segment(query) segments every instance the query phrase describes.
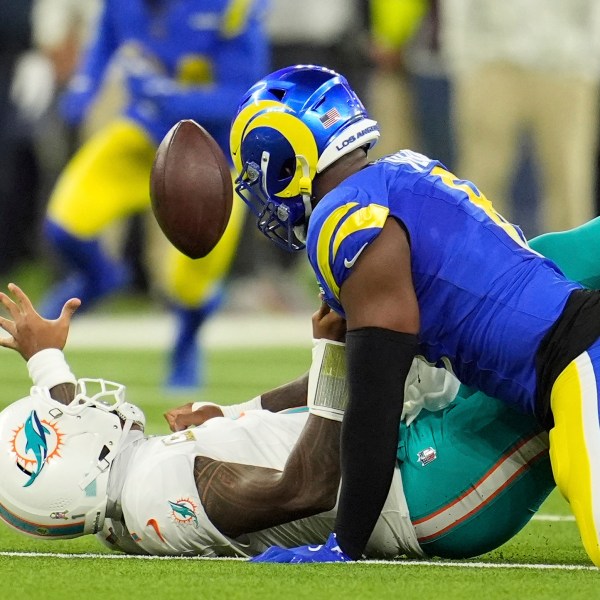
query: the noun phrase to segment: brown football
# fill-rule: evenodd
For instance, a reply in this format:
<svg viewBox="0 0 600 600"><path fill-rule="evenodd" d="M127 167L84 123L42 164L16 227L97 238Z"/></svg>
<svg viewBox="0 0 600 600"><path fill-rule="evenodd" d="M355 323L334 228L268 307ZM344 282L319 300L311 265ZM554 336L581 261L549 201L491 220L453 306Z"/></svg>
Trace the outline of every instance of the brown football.
<svg viewBox="0 0 600 600"><path fill-rule="evenodd" d="M185 255L194 259L206 256L220 240L228 223L232 208L233 190L229 165L221 148L208 132L193 120L183 120L176 123L166 135L157 149L150 179L150 190L152 210L161 230L173 245Z"/></svg>

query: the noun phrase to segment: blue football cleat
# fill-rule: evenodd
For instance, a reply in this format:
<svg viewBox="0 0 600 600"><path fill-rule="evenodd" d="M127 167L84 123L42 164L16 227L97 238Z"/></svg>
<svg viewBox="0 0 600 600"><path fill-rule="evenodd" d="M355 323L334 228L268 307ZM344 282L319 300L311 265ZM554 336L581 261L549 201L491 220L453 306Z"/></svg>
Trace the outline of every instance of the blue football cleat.
<svg viewBox="0 0 600 600"><path fill-rule="evenodd" d="M338 545L335 533L331 533L326 543L322 545L310 545L287 549L275 546L268 549L261 554L250 559L250 562L267 563L295 563L293 564L305 563L351 562L352 559L345 554Z"/></svg>

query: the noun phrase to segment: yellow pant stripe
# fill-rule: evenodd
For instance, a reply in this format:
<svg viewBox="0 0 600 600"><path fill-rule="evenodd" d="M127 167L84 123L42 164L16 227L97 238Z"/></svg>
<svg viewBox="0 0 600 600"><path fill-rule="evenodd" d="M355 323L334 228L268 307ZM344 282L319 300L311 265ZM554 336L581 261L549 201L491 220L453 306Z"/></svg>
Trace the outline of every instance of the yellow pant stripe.
<svg viewBox="0 0 600 600"><path fill-rule="evenodd" d="M598 413L598 400L596 374L588 353L583 353L568 366L559 376L553 386L551 396L551 405L555 426L550 432L550 456L555 480L561 492L569 502L577 523L585 549L596 566L600 566L600 538L597 525L600 521L600 511L598 505L600 501L600 431Z"/></svg>

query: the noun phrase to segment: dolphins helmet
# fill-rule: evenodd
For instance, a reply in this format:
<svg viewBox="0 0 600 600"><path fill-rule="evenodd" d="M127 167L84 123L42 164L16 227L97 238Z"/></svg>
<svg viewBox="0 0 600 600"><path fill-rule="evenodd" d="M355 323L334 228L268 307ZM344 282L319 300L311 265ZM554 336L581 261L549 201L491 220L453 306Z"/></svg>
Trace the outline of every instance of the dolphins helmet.
<svg viewBox="0 0 600 600"><path fill-rule="evenodd" d="M0 518L14 529L37 538L55 539L76 537L101 530L105 518L109 472L113 461L122 445L122 441L133 423L145 424L141 409L124 401L124 386L101 380L79 380L74 400L66 406L51 398L48 388L32 387L30 395L13 403L0 412ZM100 389L96 394L89 393L95 385Z"/></svg>
<svg viewBox="0 0 600 600"><path fill-rule="evenodd" d="M380 137L377 123L369 118L363 105L344 77L334 71L319 66L298 65L276 71L254 85L246 94L233 121L230 136L230 146L233 162L237 172L236 192L257 216L259 230L278 245L290 251L301 250L304 246L307 223L312 210L311 200L313 179L342 156L360 147L372 147Z"/></svg>

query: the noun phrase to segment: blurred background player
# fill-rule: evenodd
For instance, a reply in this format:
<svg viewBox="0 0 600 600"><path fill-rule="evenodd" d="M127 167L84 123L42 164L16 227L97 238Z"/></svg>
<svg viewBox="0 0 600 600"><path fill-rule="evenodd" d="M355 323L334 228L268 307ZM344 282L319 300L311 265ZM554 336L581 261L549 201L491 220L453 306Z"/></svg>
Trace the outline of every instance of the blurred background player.
<svg viewBox="0 0 600 600"><path fill-rule="evenodd" d="M123 259L112 257L103 245L102 235L110 225L149 208L149 176L157 145L172 126L182 118L191 118L202 124L223 148L227 148L230 119L240 95L268 64L268 44L262 27L264 0L220 0L213 2L198 0L135 0L125 3L108 0L103 7L94 36L61 102L61 112L69 124L76 126L82 122L99 92L109 66L119 71L126 89L126 98L120 114L98 130L73 157L59 179L50 199L44 227L45 235L69 271L67 278L55 285L42 303L42 313L55 318L67 298L74 296L81 298L85 307L129 285L132 271ZM198 261L189 260L172 248L159 248L156 262L165 265L165 284L167 298L177 317L178 327L167 385L173 388L189 388L202 384L200 347L197 342L197 333L203 322L220 306L223 291L222 286L235 250L243 213L236 206L225 235L210 256Z"/></svg>
<svg viewBox="0 0 600 600"><path fill-rule="evenodd" d="M466 178L476 181L487 197L493 199L494 207L509 220L521 224L528 235L541 231L558 231L581 225L595 214L594 197L598 135L598 83L600 76L600 4L594 0L510 0L499 3L494 0L445 0L440 3L440 46L451 77L453 117L458 171ZM533 192L539 197L538 224L532 219L525 223L526 214L515 205L516 198L526 201L514 181L531 153L533 158L530 178L534 178Z"/></svg>
<svg viewBox="0 0 600 600"><path fill-rule="evenodd" d="M440 52L439 37L439 12L437 0L369 0L370 39L369 54L372 64L368 92L365 96L368 111L379 124L382 134L373 154L374 158L393 153L399 148L411 148L430 156L436 156L447 166L452 167L454 160L452 125L449 112L450 87L445 64Z"/></svg>

